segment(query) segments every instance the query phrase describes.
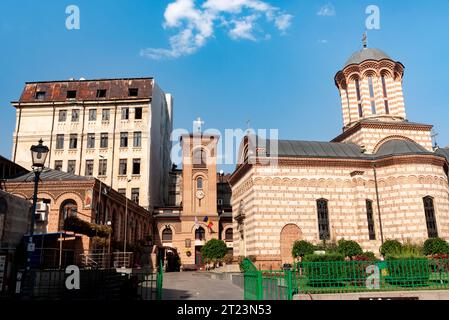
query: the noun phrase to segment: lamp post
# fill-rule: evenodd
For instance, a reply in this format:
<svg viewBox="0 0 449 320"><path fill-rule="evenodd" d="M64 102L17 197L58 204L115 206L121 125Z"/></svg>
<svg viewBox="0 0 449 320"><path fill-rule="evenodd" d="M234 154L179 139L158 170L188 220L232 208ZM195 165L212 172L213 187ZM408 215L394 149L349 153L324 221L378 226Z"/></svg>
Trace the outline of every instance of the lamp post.
<svg viewBox="0 0 449 320"><path fill-rule="evenodd" d="M29 234L29 242L27 248L27 270L29 271L31 267L31 252L34 252L34 245L33 240L35 220L35 215L37 203L38 188L38 184L40 175L43 170L47 155L49 151L48 147L43 145L43 141L41 138L38 145L34 145L30 148L32 159L32 168L35 175L34 182L34 189L32 209L31 216L31 222Z"/></svg>
<svg viewBox="0 0 449 320"><path fill-rule="evenodd" d="M128 198L126 194L125 195L125 221L124 240L124 247L123 251L124 259L124 268L125 266L126 255L127 243L127 237L128 219ZM128 184L133 180L129 179L127 181L127 188L125 189L128 189Z"/></svg>
<svg viewBox="0 0 449 320"><path fill-rule="evenodd" d="M109 260L108 267L112 266L111 265L111 239L112 229L110 233L109 232L108 243L108 260L109 258L108 262ZM107 226L110 227L112 226L112 222L111 221L107 221Z"/></svg>

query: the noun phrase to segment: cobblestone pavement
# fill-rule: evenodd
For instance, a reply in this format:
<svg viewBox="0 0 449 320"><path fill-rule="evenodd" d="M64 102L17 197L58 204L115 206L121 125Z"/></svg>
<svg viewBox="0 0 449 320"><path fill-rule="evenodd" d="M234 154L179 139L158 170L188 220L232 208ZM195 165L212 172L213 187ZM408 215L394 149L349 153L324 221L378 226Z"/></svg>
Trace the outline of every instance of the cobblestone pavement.
<svg viewBox="0 0 449 320"><path fill-rule="evenodd" d="M228 280L211 279L206 272L176 272L174 273L165 273L163 281L163 299L166 300L243 300L243 290Z"/></svg>

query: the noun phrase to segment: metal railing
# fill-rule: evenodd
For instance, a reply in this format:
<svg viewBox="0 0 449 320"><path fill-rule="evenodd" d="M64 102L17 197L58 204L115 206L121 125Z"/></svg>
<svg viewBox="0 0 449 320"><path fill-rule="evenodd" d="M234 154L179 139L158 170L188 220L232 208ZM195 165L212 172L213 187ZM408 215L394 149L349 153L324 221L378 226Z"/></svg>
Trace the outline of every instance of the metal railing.
<svg viewBox="0 0 449 320"><path fill-rule="evenodd" d="M244 296L246 300L291 300L295 294L312 294L335 293L398 291L423 290L436 290L449 289L449 259L406 259L402 260L372 261L346 261L324 262L305 262L296 264L291 270L249 270L244 273Z"/></svg>

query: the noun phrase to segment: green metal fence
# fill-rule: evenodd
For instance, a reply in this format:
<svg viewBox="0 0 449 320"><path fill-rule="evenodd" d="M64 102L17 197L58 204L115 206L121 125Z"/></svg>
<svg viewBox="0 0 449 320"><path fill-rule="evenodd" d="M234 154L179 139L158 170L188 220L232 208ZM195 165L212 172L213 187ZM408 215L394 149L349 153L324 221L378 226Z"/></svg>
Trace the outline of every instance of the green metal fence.
<svg viewBox="0 0 449 320"><path fill-rule="evenodd" d="M162 300L163 286L163 266L162 259L159 264L159 269L157 275L157 280L156 295L156 299L158 300Z"/></svg>
<svg viewBox="0 0 449 320"><path fill-rule="evenodd" d="M367 261L306 262L294 265L293 270L278 270L274 271L256 270L246 271L244 275L244 296L246 300L291 300L295 294L310 294L388 291L423 290L436 290L449 289L449 260L435 259L407 259L405 260Z"/></svg>

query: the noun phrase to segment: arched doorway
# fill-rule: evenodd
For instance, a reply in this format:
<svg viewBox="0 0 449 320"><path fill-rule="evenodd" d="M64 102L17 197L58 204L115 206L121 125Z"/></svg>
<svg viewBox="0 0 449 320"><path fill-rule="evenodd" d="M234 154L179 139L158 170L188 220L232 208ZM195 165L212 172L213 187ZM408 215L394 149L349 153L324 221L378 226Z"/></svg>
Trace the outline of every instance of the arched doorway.
<svg viewBox="0 0 449 320"><path fill-rule="evenodd" d="M293 245L295 241L302 240L302 232L300 228L295 224L287 224L282 230L280 236L280 249L281 261L284 265L284 263L292 263L293 261L292 253L291 253Z"/></svg>

